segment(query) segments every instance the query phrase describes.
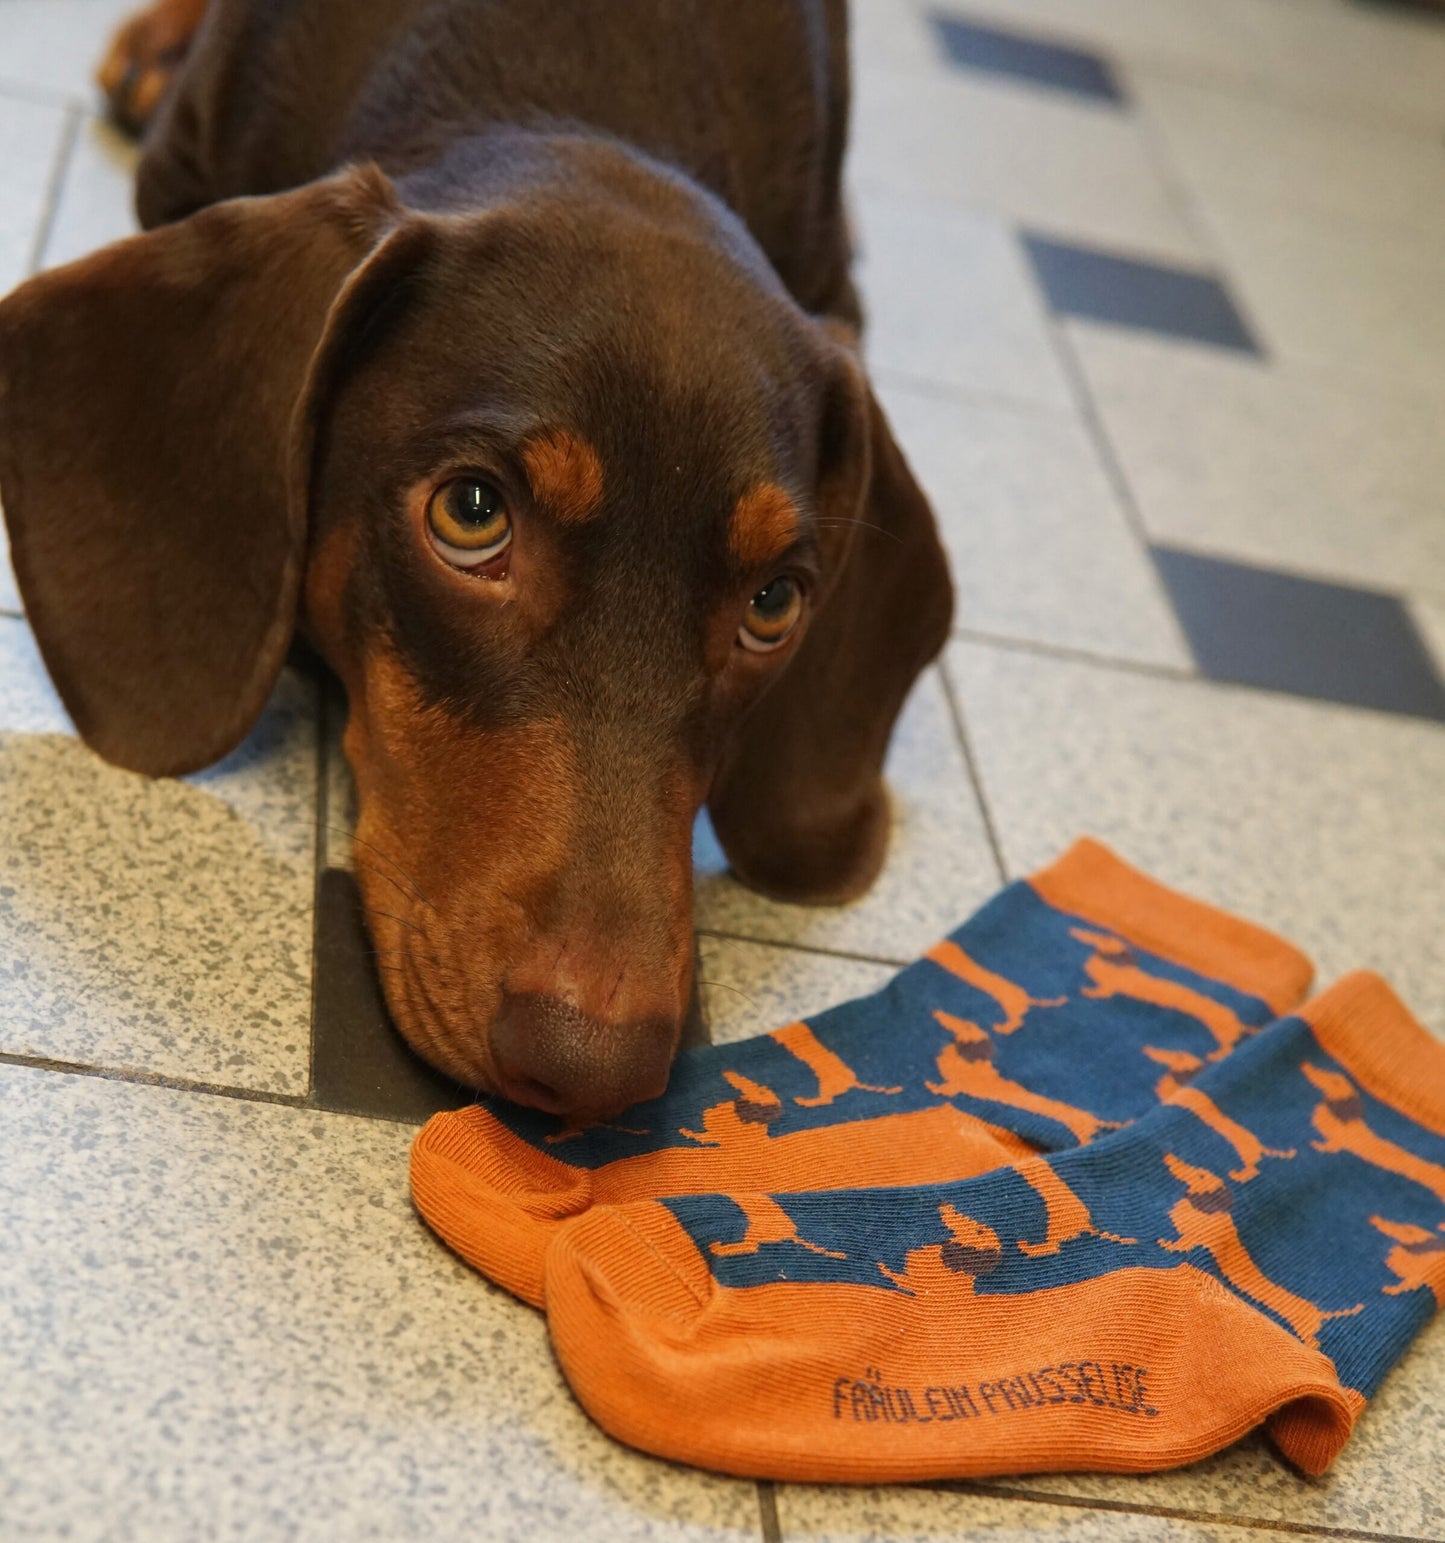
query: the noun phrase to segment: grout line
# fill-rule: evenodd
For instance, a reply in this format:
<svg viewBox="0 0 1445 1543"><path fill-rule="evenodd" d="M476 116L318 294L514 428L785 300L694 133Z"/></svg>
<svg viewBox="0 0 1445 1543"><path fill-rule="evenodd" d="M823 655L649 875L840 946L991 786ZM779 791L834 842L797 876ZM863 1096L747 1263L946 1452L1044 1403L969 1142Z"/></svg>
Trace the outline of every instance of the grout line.
<svg viewBox="0 0 1445 1543"><path fill-rule="evenodd" d="M328 852L329 802L328 693L324 677L318 672L313 684L316 695L316 776L312 922L311 983L308 1011L308 1056L307 1061L308 1097L314 1097L316 1085L316 1008L321 959L319 943L320 923L320 887Z"/></svg>
<svg viewBox="0 0 1445 1543"><path fill-rule="evenodd" d="M28 278L39 271L52 235L63 187L72 165L81 121L81 112L73 103L66 107L64 121L48 179L40 217L27 258L25 271Z"/></svg>
<svg viewBox="0 0 1445 1543"><path fill-rule="evenodd" d="M0 617L9 620L14 620L24 623L26 619L24 612L20 610L13 610L8 607L0 606Z"/></svg>
<svg viewBox="0 0 1445 1543"><path fill-rule="evenodd" d="M94 112L93 107L87 106L85 100L73 92L21 81L13 77L0 75L0 97L32 104L76 111L81 113Z"/></svg>
<svg viewBox="0 0 1445 1543"><path fill-rule="evenodd" d="M0 1051L0 1065L140 1086L154 1087L248 1103L266 1104L327 1115L334 1114L415 1128L415 1121L354 1110L339 1111L322 1108L306 1097L263 1090L211 1084L198 1080L127 1068L105 1067Z"/></svg>
<svg viewBox="0 0 1445 1543"><path fill-rule="evenodd" d="M1074 419L1077 411L1072 403L1051 402L938 380L895 367L869 364L868 373L871 380L947 402L1011 412L1024 416ZM866 337L864 351L866 360Z"/></svg>
<svg viewBox="0 0 1445 1543"><path fill-rule="evenodd" d="M760 1526L763 1543L783 1543L777 1507L775 1486L773 1481L757 1481Z"/></svg>
<svg viewBox="0 0 1445 1543"><path fill-rule="evenodd" d="M1010 877L995 819L987 797L980 768L967 730L959 699L944 661L940 661L938 669L957 741L962 753L979 810L1000 883L1007 884Z"/></svg>
<svg viewBox="0 0 1445 1543"><path fill-rule="evenodd" d="M1015 1488L1006 1484L945 1480L925 1483L918 1487L931 1490L1002 1498L1028 1504L1049 1505L1107 1513L1137 1515L1275 1532L1291 1536L1353 1540L1361 1540L1365 1543L1420 1543L1421 1536L1377 1532L1366 1529L1297 1522L1279 1518L1257 1518L1225 1512L1215 1512L1180 1506L1164 1506Z"/></svg>
<svg viewBox="0 0 1445 1543"><path fill-rule="evenodd" d="M958 640L982 644L1008 651L1138 673L1152 678L1193 683L1204 679L1194 666L1178 666L1102 653L1073 646L995 633L971 627L955 627L953 637Z"/></svg>
<svg viewBox="0 0 1445 1543"><path fill-rule="evenodd" d="M911 960L895 956L873 955L784 939L760 937L718 928L695 928L695 935L700 938L707 937L740 942L781 950L807 953L821 957L870 963L896 968L907 965Z"/></svg>
<svg viewBox="0 0 1445 1543"><path fill-rule="evenodd" d="M1059 362L1068 380L1080 414L1099 455L1106 475L1120 503L1131 530L1148 557L1151 543L1141 511L1105 428L1090 388L1066 328L1065 319L1049 307L1049 332Z"/></svg>

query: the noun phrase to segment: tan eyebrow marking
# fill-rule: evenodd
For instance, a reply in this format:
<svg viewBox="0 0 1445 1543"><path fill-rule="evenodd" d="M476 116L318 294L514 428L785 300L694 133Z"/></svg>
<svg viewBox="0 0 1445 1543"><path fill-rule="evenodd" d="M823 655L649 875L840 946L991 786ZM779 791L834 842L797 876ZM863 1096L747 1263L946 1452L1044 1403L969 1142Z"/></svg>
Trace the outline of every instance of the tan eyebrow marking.
<svg viewBox="0 0 1445 1543"><path fill-rule="evenodd" d="M523 459L535 496L549 507L562 522L568 524L583 523L599 510L603 493L603 473L601 463L595 451L587 442L571 432L559 429L546 431L527 441L523 449Z"/></svg>
<svg viewBox="0 0 1445 1543"><path fill-rule="evenodd" d="M739 499L730 518L728 536L730 549L740 562L748 567L761 566L770 558L780 555L798 539L800 524L797 508L785 492L775 484L765 483L751 490Z"/></svg>

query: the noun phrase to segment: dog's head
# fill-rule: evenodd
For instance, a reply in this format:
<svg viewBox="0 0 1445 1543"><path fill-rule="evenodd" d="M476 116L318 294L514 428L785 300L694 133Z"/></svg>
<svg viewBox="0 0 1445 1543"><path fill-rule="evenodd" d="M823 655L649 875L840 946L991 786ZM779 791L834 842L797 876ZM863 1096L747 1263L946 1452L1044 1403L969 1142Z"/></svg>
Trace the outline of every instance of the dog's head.
<svg viewBox="0 0 1445 1543"><path fill-rule="evenodd" d="M358 871L394 1017L415 1048L458 1079L565 1115L603 1115L662 1089L690 992L690 826L704 800L739 876L777 895L843 899L871 882L887 841L880 761L902 697L946 630L950 593L931 520L842 336L799 310L734 218L681 181L604 150L609 163L580 190L562 162L534 179L534 193L451 210L444 185L402 202L379 172L357 169L287 194L226 203L33 280L0 306L0 481L19 583L46 662L81 734L106 759L157 776L194 770L232 749L261 710L299 619L344 682L350 704L344 743L359 792Z"/></svg>

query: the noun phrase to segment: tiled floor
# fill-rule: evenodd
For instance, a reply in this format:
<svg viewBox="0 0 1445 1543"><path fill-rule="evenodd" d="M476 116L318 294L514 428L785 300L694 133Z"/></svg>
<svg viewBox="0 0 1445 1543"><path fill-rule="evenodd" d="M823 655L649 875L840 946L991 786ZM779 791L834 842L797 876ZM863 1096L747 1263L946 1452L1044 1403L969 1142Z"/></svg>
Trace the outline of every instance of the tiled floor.
<svg viewBox="0 0 1445 1543"><path fill-rule="evenodd" d="M957 640L915 693L892 751L899 834L873 895L840 912L766 905L730 880L705 825L697 841L701 979L713 1036L731 1040L868 989L999 885L1090 829L1160 876L1294 935L1328 977L1356 964L1381 968L1438 1035L1445 1026L1445 15L1349 0L855 0L859 96L853 179L878 387L942 519L960 593ZM962 1490L761 1488L652 1462L608 1442L579 1413L554 1369L540 1319L476 1278L435 1243L408 1206L405 1160L415 1121L451 1093L391 1039L357 936L336 703L307 675L289 671L257 733L220 768L182 782L153 783L104 767L77 744L39 666L9 575L0 567L0 1540L774 1538L1258 1539L1268 1534L1445 1538L1445 1323L1412 1347L1327 1480L1304 1482L1256 1439L1190 1469L1147 1478L1035 1477ZM96 119L87 68L125 0L0 0L0 289L126 231L131 150Z"/></svg>

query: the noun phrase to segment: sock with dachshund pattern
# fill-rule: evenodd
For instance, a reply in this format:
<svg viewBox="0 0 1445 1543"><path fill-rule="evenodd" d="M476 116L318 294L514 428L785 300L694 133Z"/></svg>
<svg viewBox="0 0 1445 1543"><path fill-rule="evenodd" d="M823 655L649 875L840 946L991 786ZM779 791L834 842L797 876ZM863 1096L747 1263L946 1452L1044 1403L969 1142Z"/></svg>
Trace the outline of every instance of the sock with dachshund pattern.
<svg viewBox="0 0 1445 1543"><path fill-rule="evenodd" d="M652 1453L747 1477L811 1481L880 1482L1052 1470L1144 1471L1196 1461L1262 1423L1283 1454L1311 1475L1328 1469L1387 1370L1445 1299L1445 1046L1432 1039L1378 977L1360 972L1243 1044L1194 1080L1202 1103L1162 1102L1127 1128L1081 1148L1014 1161L974 1180L914 1188L823 1193L694 1195L596 1209L556 1231L546 1259L546 1308L557 1357L582 1404L613 1436Z"/></svg>
<svg viewBox="0 0 1445 1543"><path fill-rule="evenodd" d="M1138 1117L1162 1098L1189 1108L1235 1144L1233 1171L1249 1175L1269 1153L1212 1107L1190 1079L1304 998L1312 968L1295 948L1270 933L1168 890L1087 838L1029 881L1013 883L960 929L878 992L757 1038L682 1054L665 1094L608 1123L575 1131L553 1117L495 1100L432 1118L414 1143L410 1176L417 1209L443 1240L484 1274L534 1305L541 1305L545 1248L558 1225L596 1205L719 1190L778 1191L915 1184L965 1178L1025 1156L1083 1144Z"/></svg>

